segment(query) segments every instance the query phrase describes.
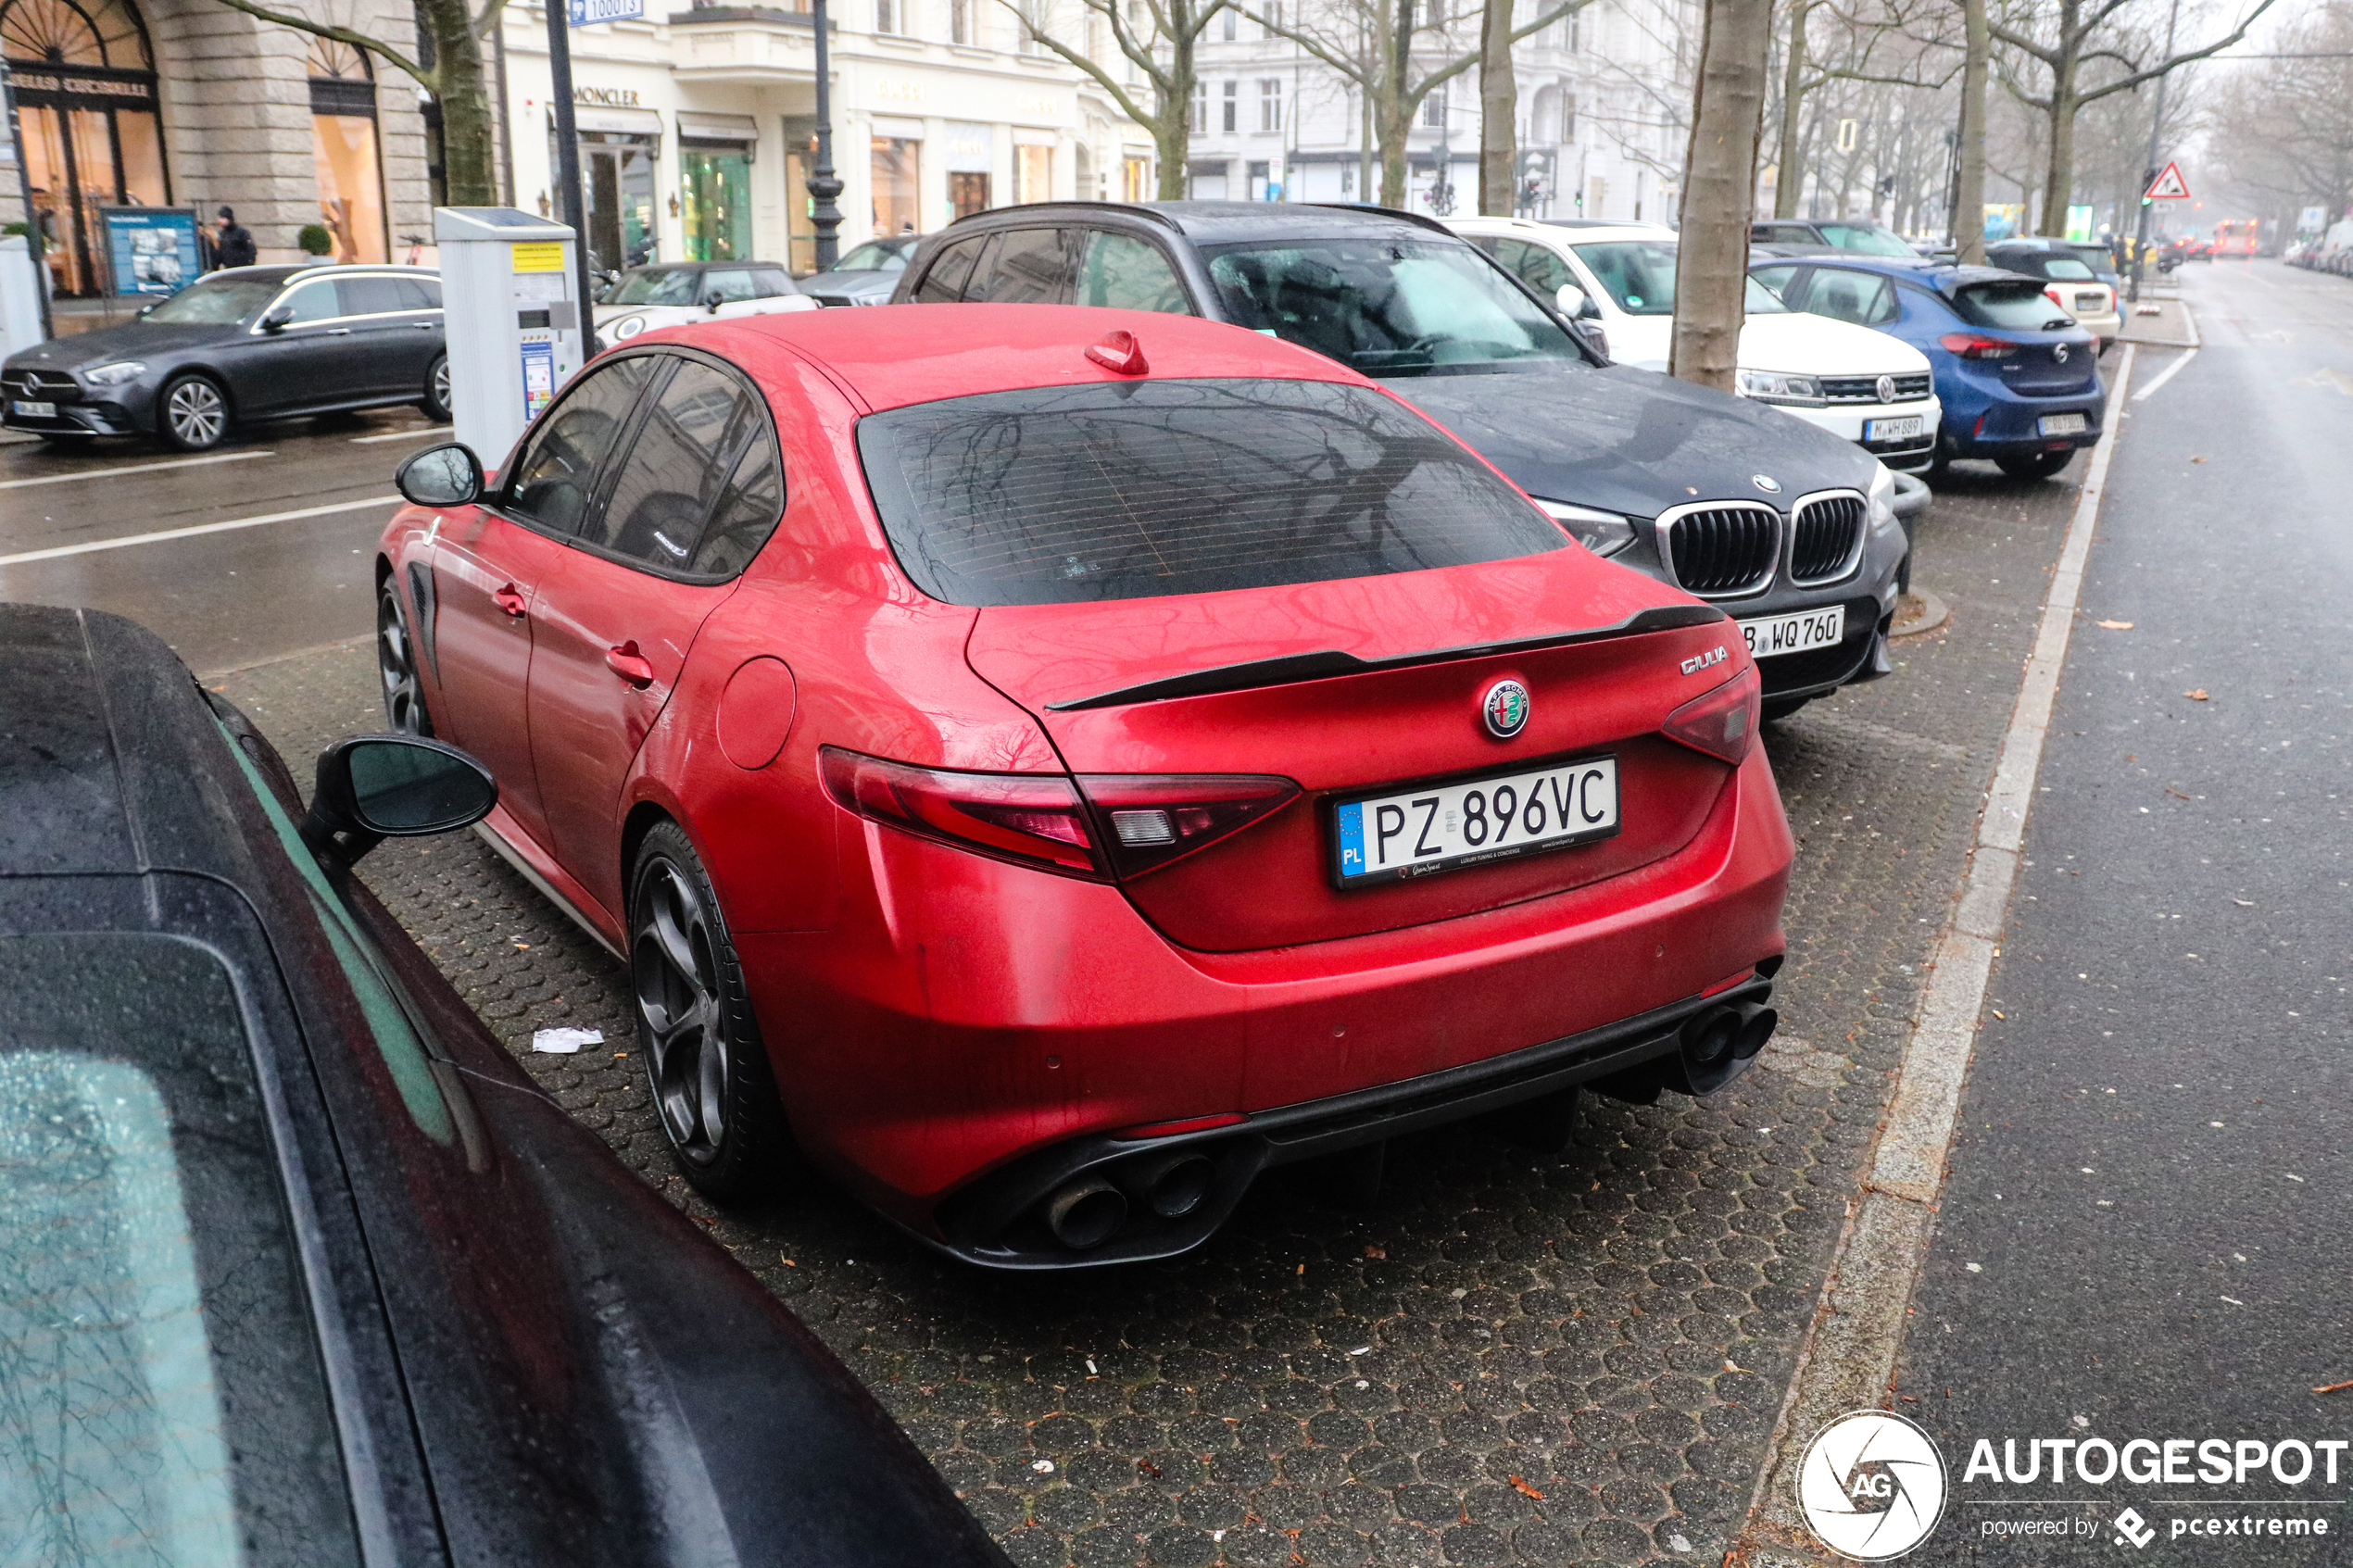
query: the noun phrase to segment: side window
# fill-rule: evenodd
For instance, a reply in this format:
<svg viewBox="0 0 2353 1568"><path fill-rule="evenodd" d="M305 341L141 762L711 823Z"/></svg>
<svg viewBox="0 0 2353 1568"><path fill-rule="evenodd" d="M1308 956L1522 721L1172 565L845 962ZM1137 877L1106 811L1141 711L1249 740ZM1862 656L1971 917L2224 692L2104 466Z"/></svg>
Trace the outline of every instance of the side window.
<svg viewBox="0 0 2353 1568"><path fill-rule="evenodd" d="M1549 248L1530 243L1523 243L1518 261L1504 263L1541 296L1548 301L1552 300L1563 284L1578 284L1578 279L1566 262Z"/></svg>
<svg viewBox="0 0 2353 1568"><path fill-rule="evenodd" d="M977 269L963 295L965 300L1002 303L1067 303L1071 282L1065 242L1067 231L1057 228L1033 228L1004 231L990 254L985 277Z"/></svg>
<svg viewBox="0 0 2353 1568"><path fill-rule="evenodd" d="M1886 279L1836 269L1820 269L1814 272L1803 308L1810 312L1861 325L1872 325L1894 320L1897 313L1891 284Z"/></svg>
<svg viewBox="0 0 2353 1568"><path fill-rule="evenodd" d="M764 408L733 378L700 361L682 360L652 405L620 470L592 542L633 560L673 573L738 570L763 541L781 513L781 487ZM707 560L733 563L715 567L701 564Z"/></svg>
<svg viewBox="0 0 2353 1568"><path fill-rule="evenodd" d="M383 276L335 280L340 313L346 316L395 314L412 308L399 279Z"/></svg>
<svg viewBox="0 0 2353 1568"><path fill-rule="evenodd" d="M1164 253L1149 242L1107 231L1088 231L1079 269L1076 304L1189 315L1194 313L1180 280Z"/></svg>
<svg viewBox="0 0 2353 1568"><path fill-rule="evenodd" d="M769 298L789 295L799 293L780 269L755 269L752 274L755 297Z"/></svg>
<svg viewBox="0 0 2353 1568"><path fill-rule="evenodd" d="M749 300L757 297L750 270L744 269L715 269L704 272L697 303L708 304L715 295L721 303L732 303Z"/></svg>
<svg viewBox="0 0 2353 1568"><path fill-rule="evenodd" d="M506 485L506 507L550 532L568 534L577 530L585 512L598 463L617 441L629 414L657 361L652 356L636 355L587 370L533 433Z"/></svg>
<svg viewBox="0 0 2353 1568"><path fill-rule="evenodd" d="M961 300L964 287L988 240L987 235L949 244L931 264L914 295L918 303L952 303Z"/></svg>
<svg viewBox="0 0 2353 1568"><path fill-rule="evenodd" d="M414 310L441 309L443 306L440 285L437 279L404 278L397 281L404 302L404 308Z"/></svg>
<svg viewBox="0 0 2353 1568"><path fill-rule="evenodd" d="M296 325L330 319L343 313L338 298L337 283L332 280L316 280L301 285L283 296L272 309L276 311L290 311L289 323Z"/></svg>
<svg viewBox="0 0 2353 1568"><path fill-rule="evenodd" d="M1771 291L1793 310L1804 309L1797 288L1801 268L1793 266L1777 266L1752 269L1751 275Z"/></svg>

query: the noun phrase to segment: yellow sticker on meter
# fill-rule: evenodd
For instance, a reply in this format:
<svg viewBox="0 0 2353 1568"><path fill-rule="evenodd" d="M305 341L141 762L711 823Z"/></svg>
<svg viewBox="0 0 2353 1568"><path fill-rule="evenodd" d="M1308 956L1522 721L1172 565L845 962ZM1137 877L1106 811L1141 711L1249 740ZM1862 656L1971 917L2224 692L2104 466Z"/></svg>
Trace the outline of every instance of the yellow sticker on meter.
<svg viewBox="0 0 2353 1568"><path fill-rule="evenodd" d="M512 255L512 271L516 273L548 272L560 272L564 270L562 248L560 242L515 243L510 247Z"/></svg>

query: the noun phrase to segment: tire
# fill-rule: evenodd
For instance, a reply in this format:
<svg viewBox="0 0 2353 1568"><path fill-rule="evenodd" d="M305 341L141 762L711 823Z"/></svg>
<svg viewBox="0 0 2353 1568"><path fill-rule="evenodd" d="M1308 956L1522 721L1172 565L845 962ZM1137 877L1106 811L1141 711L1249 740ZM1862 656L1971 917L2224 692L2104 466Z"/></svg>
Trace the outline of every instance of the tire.
<svg viewBox="0 0 2353 1568"><path fill-rule="evenodd" d="M1760 723L1776 723L1792 716L1807 705L1813 698L1807 697L1768 699L1762 702L1760 708Z"/></svg>
<svg viewBox="0 0 2353 1568"><path fill-rule="evenodd" d="M434 734L418 672L416 648L405 606L401 600L395 578L389 576L381 583L378 596L376 650L387 727L397 733L430 737Z"/></svg>
<svg viewBox="0 0 2353 1568"><path fill-rule="evenodd" d="M446 353L436 355L427 370L423 392L417 405L420 410L429 420L438 423L449 422L452 419L449 361Z"/></svg>
<svg viewBox="0 0 2353 1568"><path fill-rule="evenodd" d="M2058 474L2071 463L2075 456L2075 450L2071 448L2061 452L2045 452L2023 456L2005 456L1995 459L1998 467L2011 478L2022 481L2043 481Z"/></svg>
<svg viewBox="0 0 2353 1568"><path fill-rule="evenodd" d="M189 452L206 451L220 445L230 428L231 415L227 397L216 383L200 374L183 374L169 381L158 395L157 406L157 433L173 449Z"/></svg>
<svg viewBox="0 0 2353 1568"><path fill-rule="evenodd" d="M741 1200L770 1185L789 1148L788 1135L737 959L711 884L687 836L674 823L664 822L653 827L638 848L629 881L628 915L629 957L640 1048L660 1122L680 1172L699 1193L718 1202Z"/></svg>

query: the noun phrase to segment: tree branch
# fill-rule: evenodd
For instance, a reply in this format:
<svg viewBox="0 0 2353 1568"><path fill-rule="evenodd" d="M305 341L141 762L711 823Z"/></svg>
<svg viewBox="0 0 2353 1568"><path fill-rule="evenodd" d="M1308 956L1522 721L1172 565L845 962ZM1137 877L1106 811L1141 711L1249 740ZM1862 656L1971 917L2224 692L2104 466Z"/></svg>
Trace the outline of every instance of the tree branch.
<svg viewBox="0 0 2353 1568"><path fill-rule="evenodd" d="M2154 67L2079 94L2078 101L2086 104L2117 93L2131 90L2145 82L2165 75L2180 66L2208 57L2242 40L2250 25L2273 4L2275 0L2259 0L2252 9L2244 17L2233 32L2210 45L2178 55Z"/></svg>
<svg viewBox="0 0 2353 1568"><path fill-rule="evenodd" d="M338 25L319 22L298 15L276 11L248 0L219 0L223 5L272 23L337 42L380 56L431 92L439 93L436 74L425 69L403 53L381 41Z"/></svg>

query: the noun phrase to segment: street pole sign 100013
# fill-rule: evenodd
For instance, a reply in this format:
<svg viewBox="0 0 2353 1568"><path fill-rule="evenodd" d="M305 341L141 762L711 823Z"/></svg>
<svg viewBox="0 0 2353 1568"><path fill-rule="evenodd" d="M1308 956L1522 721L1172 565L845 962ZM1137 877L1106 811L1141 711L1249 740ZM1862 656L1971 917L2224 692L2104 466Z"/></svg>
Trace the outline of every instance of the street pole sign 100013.
<svg viewBox="0 0 2353 1568"><path fill-rule="evenodd" d="M628 19L640 19L644 14L644 0L568 0L569 20L573 27L581 27L599 23Z"/></svg>

